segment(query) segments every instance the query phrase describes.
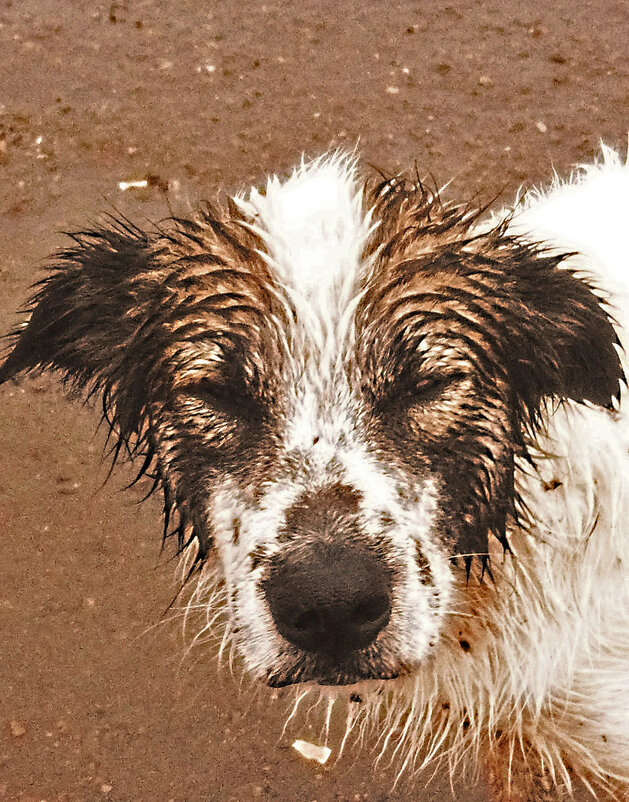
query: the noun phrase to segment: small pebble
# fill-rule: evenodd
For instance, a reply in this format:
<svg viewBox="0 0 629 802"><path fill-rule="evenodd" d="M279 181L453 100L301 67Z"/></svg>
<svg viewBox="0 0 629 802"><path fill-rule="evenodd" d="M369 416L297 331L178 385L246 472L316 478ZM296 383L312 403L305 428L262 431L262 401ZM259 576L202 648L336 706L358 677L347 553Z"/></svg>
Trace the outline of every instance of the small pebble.
<svg viewBox="0 0 629 802"><path fill-rule="evenodd" d="M302 740L296 740L292 745L294 749L300 753L305 758L309 760L314 760L323 765L328 759L331 753L331 749L326 746L321 746Z"/></svg>
<svg viewBox="0 0 629 802"><path fill-rule="evenodd" d="M10 732L12 737L17 738L23 737L26 733L26 727L21 723L14 719L10 721Z"/></svg>

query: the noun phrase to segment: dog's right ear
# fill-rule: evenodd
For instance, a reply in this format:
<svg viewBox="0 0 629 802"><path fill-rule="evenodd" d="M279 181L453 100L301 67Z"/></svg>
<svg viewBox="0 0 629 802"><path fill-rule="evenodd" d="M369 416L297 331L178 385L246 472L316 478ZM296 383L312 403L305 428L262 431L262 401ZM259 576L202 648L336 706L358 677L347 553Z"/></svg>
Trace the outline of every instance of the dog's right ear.
<svg viewBox="0 0 629 802"><path fill-rule="evenodd" d="M155 252L150 236L125 221L117 220L111 226L71 235L74 245L57 254L49 269L49 275L40 281L26 311L31 317L8 337L15 343L0 369L0 383L32 370L55 369L75 387L104 395L107 406L116 410L117 423L129 434L137 431L141 421L147 365L138 349L140 342L147 339L141 333L148 323L159 283Z"/></svg>

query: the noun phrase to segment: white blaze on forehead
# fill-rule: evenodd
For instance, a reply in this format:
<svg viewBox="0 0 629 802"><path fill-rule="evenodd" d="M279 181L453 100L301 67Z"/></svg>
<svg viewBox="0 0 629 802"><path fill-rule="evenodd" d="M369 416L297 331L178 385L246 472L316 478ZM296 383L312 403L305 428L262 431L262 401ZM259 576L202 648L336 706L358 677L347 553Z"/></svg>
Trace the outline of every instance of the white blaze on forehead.
<svg viewBox="0 0 629 802"><path fill-rule="evenodd" d="M325 457L326 462L334 456L339 443L351 439L356 430L357 422L355 418L349 385L342 376L337 376L337 384L334 388L334 395L330 394L322 398L316 386L303 381L294 397L290 406L291 414L287 416L284 440L285 447L288 452L311 452L316 437L316 457L319 462Z"/></svg>
<svg viewBox="0 0 629 802"><path fill-rule="evenodd" d="M364 212L361 184L357 178L355 157L347 154L332 154L302 165L284 182L275 177L269 178L264 196L252 188L248 199L241 197L235 199L242 210L251 220L252 226L264 241L269 259L278 279L293 296L294 291L305 300L329 303L333 294L337 301L348 303L362 274L361 253L371 229L370 214Z"/></svg>

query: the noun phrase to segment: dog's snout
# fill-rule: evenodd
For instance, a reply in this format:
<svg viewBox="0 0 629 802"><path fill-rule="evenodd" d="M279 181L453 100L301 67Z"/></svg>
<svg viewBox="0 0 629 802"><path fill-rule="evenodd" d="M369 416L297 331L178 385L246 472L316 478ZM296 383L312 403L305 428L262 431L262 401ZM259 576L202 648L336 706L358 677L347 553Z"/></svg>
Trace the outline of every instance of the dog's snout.
<svg viewBox="0 0 629 802"><path fill-rule="evenodd" d="M391 607L391 572L376 555L365 547L349 542L334 544L316 541L308 545L276 557L263 587L277 629L286 640L306 651L341 658L368 646L388 624Z"/></svg>

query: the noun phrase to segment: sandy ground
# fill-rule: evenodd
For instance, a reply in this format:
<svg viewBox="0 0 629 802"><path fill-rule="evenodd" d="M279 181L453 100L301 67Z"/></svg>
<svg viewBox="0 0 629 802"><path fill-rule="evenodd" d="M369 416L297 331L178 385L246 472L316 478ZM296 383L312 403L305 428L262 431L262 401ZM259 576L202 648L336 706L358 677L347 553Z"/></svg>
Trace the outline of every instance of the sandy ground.
<svg viewBox="0 0 629 802"><path fill-rule="evenodd" d="M44 257L65 241L61 232L81 226L115 207L142 224L222 188L235 189L290 166L303 153L314 155L330 147L359 145L366 160L390 172L413 166L444 181L454 177L450 193L487 200L502 190L506 202L523 182L537 182L592 156L600 139L624 148L628 123L627 45L629 30L626 0L600 2L495 0L435 2L234 2L133 0L111 3L77 0L1 0L0 5L0 331L9 330ZM159 552L160 512L156 499L139 506L140 492L120 493L132 472L120 467L104 489L103 432L94 435L96 411L66 402L55 379L40 379L0 389L0 800L29 801L183 802L266 799L328 802L437 800L451 797L447 779L439 773L428 790L404 781L392 790L395 771L382 765L375 769L368 748L323 767L303 761L290 747L290 734L282 734L286 702L265 692L256 695L217 669L212 647L198 648L185 660L181 621L160 623L172 593L175 564ZM485 799L484 790L459 781L455 798L468 802ZM118 181L152 177L148 190L120 192Z"/></svg>

